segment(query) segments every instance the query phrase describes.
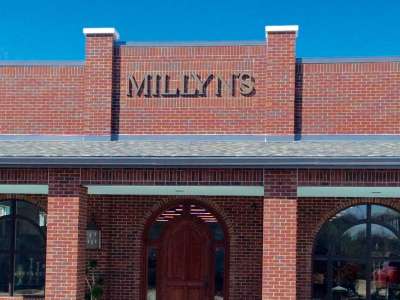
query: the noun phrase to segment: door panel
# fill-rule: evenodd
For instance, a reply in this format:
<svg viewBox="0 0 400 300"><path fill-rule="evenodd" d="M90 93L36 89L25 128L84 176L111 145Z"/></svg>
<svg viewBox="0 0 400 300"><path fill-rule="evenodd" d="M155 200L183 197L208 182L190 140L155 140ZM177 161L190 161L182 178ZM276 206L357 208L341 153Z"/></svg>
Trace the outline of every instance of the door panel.
<svg viewBox="0 0 400 300"><path fill-rule="evenodd" d="M205 273L207 256L209 255L208 250L205 246L201 235L196 232L192 230L188 230L187 235L188 233L189 248L186 254L186 265L191 267L186 269L187 280L201 281L204 280L204 275Z"/></svg>
<svg viewBox="0 0 400 300"><path fill-rule="evenodd" d="M202 221L190 216L184 216L177 220L168 227L162 238L161 245L161 261L159 294L161 300L211 300L210 283L214 275L212 265L214 258L211 235L208 228Z"/></svg>
<svg viewBox="0 0 400 300"><path fill-rule="evenodd" d="M185 277L185 273L184 264L182 264L182 260L185 256L185 234L183 228L172 233L166 243L167 246L165 252L166 258L166 262L168 266L166 270L167 272L167 277L170 280L175 280L179 279L183 280Z"/></svg>
<svg viewBox="0 0 400 300"><path fill-rule="evenodd" d="M181 288L167 288L166 293L167 297L164 298L167 300L172 300L185 299L185 290Z"/></svg>
<svg viewBox="0 0 400 300"><path fill-rule="evenodd" d="M188 290L188 296L187 300L200 300L207 299L204 294L204 289L199 289L191 288L189 289Z"/></svg>

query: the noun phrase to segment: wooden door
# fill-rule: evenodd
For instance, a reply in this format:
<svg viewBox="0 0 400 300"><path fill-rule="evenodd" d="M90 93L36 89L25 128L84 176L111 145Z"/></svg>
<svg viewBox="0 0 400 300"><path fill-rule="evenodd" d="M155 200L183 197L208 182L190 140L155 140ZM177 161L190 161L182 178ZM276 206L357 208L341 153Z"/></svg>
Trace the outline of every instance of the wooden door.
<svg viewBox="0 0 400 300"><path fill-rule="evenodd" d="M160 299L165 300L211 300L212 281L213 277L212 266L213 259L212 242L211 236L208 227L201 221L193 217L187 216L178 219L168 227L162 239L161 250L161 269L159 274L160 284L159 291Z"/></svg>

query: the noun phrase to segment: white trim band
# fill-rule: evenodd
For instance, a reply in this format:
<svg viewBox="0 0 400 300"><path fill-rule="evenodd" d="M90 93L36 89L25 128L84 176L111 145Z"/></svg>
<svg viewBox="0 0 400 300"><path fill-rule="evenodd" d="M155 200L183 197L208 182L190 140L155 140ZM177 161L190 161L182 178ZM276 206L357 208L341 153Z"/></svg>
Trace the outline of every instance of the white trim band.
<svg viewBox="0 0 400 300"><path fill-rule="evenodd" d="M365 186L299 186L297 189L297 193L298 197L318 197L341 198L350 198L348 197L357 198L400 198L400 187L387 187L383 186L377 187Z"/></svg>
<svg viewBox="0 0 400 300"><path fill-rule="evenodd" d="M104 34L109 34L114 35L114 37L117 41L119 38L119 34L115 28L111 27L109 28L83 28L83 33L86 37L87 35Z"/></svg>
<svg viewBox="0 0 400 300"><path fill-rule="evenodd" d="M294 32L296 33L296 37L298 36L299 26L297 25L285 25L283 26L265 26L266 39L267 37L268 39L268 33L281 32Z"/></svg>
<svg viewBox="0 0 400 300"><path fill-rule="evenodd" d="M40 194L47 195L48 193L48 185L44 184L0 184L0 194Z"/></svg>
<svg viewBox="0 0 400 300"><path fill-rule="evenodd" d="M166 185L157 185L153 186L149 185L86 185L89 195L145 195L154 196L158 195L165 196L229 196L256 197L264 196L264 186L217 186L207 185L203 186L183 185L174 185L170 186Z"/></svg>

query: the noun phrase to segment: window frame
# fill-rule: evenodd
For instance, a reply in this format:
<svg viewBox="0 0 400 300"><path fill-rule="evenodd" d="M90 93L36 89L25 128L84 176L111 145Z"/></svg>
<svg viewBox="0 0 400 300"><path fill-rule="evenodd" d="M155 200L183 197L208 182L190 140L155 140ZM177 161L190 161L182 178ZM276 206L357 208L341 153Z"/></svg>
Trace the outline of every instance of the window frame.
<svg viewBox="0 0 400 300"><path fill-rule="evenodd" d="M315 254L319 235L324 227L330 220L323 223L315 237L312 255L311 287L312 299L314 299L314 286L313 279L315 262L326 261L326 269L327 281L326 286L327 292L326 296L329 300L333 299L332 290L334 278L333 277L333 273L334 263L339 261L353 263L365 264L366 296L365 300L371 300L371 284L373 280L373 272L372 268L374 260L383 262L387 261L400 263L400 255L396 258L392 258L380 256L372 256L373 249L372 240L372 225L379 225L391 231L397 238L400 242L400 231L384 222L383 221L374 219L372 215L372 206L379 206L392 210L400 215L399 211L391 207L376 203L364 203L350 206L339 211L334 215L336 216L341 212L353 207L360 206L366 206L366 218L353 223L345 231L341 232L341 236L348 230L358 225L366 225L366 255L358 258L341 255L335 255L331 252L333 247L340 243L340 239L332 243L329 243L329 248L327 254L324 255L320 254Z"/></svg>
<svg viewBox="0 0 400 300"><path fill-rule="evenodd" d="M21 295L19 294L15 294L15 273L16 269L15 264L15 260L17 255L27 256L29 254L39 255L43 255L45 262L46 260L46 254L47 234L46 230L43 230L40 225L36 224L33 220L23 215L17 213L17 202L24 202L29 204L38 209L39 213L42 212L46 213L46 211L41 207L39 205L29 201L17 199L6 199L1 201L0 200L0 204L4 202L10 202L11 206L10 205L11 214L0 217L1 221L9 219L11 220L11 228L10 245L9 249L5 250L0 250L0 253L9 257L9 267L8 274L9 278L8 283L8 296ZM17 238L16 229L18 220L22 220L27 222L37 230L40 234L43 240L44 245L42 250L32 251L25 251L17 250ZM31 294L23 294L23 296L35 296L37 295ZM45 289L45 284L43 287L43 296ZM47 230L47 223L44 227Z"/></svg>

